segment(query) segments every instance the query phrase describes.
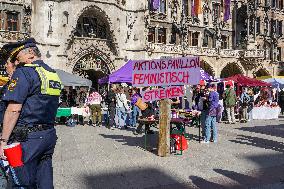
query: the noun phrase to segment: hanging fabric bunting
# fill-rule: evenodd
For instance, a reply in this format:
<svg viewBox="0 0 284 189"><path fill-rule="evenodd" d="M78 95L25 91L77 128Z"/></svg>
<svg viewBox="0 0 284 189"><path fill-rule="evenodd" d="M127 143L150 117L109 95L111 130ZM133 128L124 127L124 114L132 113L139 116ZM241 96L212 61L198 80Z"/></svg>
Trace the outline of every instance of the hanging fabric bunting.
<svg viewBox="0 0 284 189"><path fill-rule="evenodd" d="M223 4L224 8L223 6L224 10L224 22L225 22L230 19L230 8L231 0L224 0Z"/></svg>
<svg viewBox="0 0 284 189"><path fill-rule="evenodd" d="M202 7L201 3L202 5L201 0L194 0L194 8L195 16L196 16L202 13L202 8L200 7Z"/></svg>
<svg viewBox="0 0 284 189"><path fill-rule="evenodd" d="M153 10L158 10L160 6L160 0L152 0L152 4Z"/></svg>
<svg viewBox="0 0 284 189"><path fill-rule="evenodd" d="M195 12L194 1L196 0L191 0L191 16L195 16L196 15Z"/></svg>

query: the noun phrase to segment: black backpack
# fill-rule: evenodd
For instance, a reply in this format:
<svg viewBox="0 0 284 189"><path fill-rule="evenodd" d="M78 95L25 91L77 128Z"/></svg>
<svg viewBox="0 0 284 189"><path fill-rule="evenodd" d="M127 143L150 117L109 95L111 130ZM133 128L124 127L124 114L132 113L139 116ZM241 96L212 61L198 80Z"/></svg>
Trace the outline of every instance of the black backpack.
<svg viewBox="0 0 284 189"><path fill-rule="evenodd" d="M248 95L244 95L243 101L243 105L246 106L250 103L250 97Z"/></svg>

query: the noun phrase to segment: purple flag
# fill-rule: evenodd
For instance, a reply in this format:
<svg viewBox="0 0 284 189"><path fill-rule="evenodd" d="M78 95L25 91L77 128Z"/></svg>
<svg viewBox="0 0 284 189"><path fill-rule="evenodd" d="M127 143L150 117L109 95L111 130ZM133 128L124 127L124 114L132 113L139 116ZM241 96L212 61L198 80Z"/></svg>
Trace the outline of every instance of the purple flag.
<svg viewBox="0 0 284 189"><path fill-rule="evenodd" d="M153 10L158 10L160 6L160 0L152 0L152 4Z"/></svg>
<svg viewBox="0 0 284 189"><path fill-rule="evenodd" d="M224 0L224 22L225 22L230 19L230 6L231 0Z"/></svg>

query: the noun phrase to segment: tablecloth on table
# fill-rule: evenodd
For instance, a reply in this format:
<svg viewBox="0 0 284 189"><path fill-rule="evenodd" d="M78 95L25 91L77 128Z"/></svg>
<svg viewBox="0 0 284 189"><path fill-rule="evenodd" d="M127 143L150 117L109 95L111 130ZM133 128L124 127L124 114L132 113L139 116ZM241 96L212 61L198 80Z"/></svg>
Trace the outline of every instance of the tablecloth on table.
<svg viewBox="0 0 284 189"><path fill-rule="evenodd" d="M280 107L268 107L262 106L264 107L254 107L252 111L252 118L255 119L278 119L278 117L281 111Z"/></svg>
<svg viewBox="0 0 284 189"><path fill-rule="evenodd" d="M71 116L71 108L58 108L57 111L56 117L67 117Z"/></svg>

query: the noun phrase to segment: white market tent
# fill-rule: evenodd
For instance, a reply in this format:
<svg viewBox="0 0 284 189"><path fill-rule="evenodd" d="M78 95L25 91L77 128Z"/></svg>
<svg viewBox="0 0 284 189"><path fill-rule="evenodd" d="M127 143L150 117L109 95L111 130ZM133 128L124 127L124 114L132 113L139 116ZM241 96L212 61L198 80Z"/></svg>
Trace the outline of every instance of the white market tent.
<svg viewBox="0 0 284 189"><path fill-rule="evenodd" d="M259 79L265 82L270 83L273 87L280 88L280 89L284 88L284 77L282 76L273 76L275 77L268 76L264 76L262 77L256 78Z"/></svg>
<svg viewBox="0 0 284 189"><path fill-rule="evenodd" d="M59 69L55 69L55 70L57 73L61 81L64 86L70 86L74 87L79 86L84 86L91 87L92 85L92 81L88 79L83 78L79 76L69 73Z"/></svg>

